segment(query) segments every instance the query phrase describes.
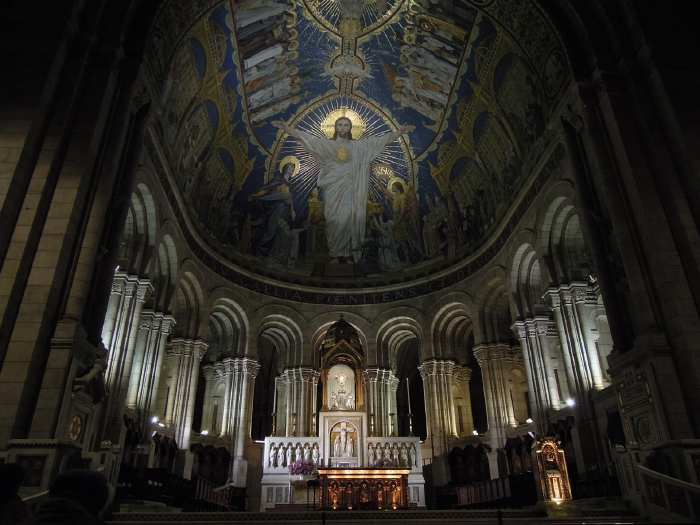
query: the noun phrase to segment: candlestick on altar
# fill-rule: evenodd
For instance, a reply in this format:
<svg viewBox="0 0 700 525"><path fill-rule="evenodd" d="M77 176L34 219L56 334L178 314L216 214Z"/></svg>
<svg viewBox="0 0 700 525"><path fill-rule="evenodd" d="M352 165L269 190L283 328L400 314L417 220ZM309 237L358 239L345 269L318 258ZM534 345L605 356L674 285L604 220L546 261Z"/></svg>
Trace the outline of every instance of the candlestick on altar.
<svg viewBox="0 0 700 525"><path fill-rule="evenodd" d="M409 384L409 379L410 378L406 377L406 382L407 396L408 402L409 414L412 412L411 405L410 391Z"/></svg>
<svg viewBox="0 0 700 525"><path fill-rule="evenodd" d="M409 419L409 436L413 436L412 415L410 392L409 378L407 376L406 378L406 385L408 404L409 411L408 415Z"/></svg>

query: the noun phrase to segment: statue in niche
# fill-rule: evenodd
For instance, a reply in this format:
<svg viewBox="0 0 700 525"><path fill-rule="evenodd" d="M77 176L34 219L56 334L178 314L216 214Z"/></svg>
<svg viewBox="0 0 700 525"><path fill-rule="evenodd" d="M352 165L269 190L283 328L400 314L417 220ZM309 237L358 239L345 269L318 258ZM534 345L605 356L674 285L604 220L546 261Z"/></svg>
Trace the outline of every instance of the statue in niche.
<svg viewBox="0 0 700 525"><path fill-rule="evenodd" d="M409 466L412 468L417 465L416 463L417 461L415 453L415 450L413 445L411 445L408 450L407 453L408 451Z"/></svg>
<svg viewBox="0 0 700 525"><path fill-rule="evenodd" d="M286 449L286 466L288 466L292 464L292 453L293 453L292 449L292 445L293 444L289 443Z"/></svg>
<svg viewBox="0 0 700 525"><path fill-rule="evenodd" d="M373 445L371 443L368 447L368 462L369 466L374 466L376 462L375 450Z"/></svg>
<svg viewBox="0 0 700 525"><path fill-rule="evenodd" d="M394 466L398 466L399 464L399 452L396 444L394 444L391 450L391 457L392 465Z"/></svg>
<svg viewBox="0 0 700 525"><path fill-rule="evenodd" d="M297 443L295 451L295 461L301 461L303 458L303 454L302 447L300 443Z"/></svg>
<svg viewBox="0 0 700 525"><path fill-rule="evenodd" d="M342 449L341 448L341 444L340 435L336 435L333 445L334 456L336 457L340 457Z"/></svg>
<svg viewBox="0 0 700 525"><path fill-rule="evenodd" d="M353 394L349 392L346 386L347 382L347 378L344 374L340 374L334 377L336 384L336 389L331 394L331 410L353 410L355 407L355 402Z"/></svg>
<svg viewBox="0 0 700 525"><path fill-rule="evenodd" d="M333 439L333 457L355 457L355 442L351 431L349 432L347 428L347 424L344 422L340 424L340 430L338 431Z"/></svg>
<svg viewBox="0 0 700 525"><path fill-rule="evenodd" d="M308 462L311 461L311 448L310 448L307 443L304 448L304 460Z"/></svg>
<svg viewBox="0 0 700 525"><path fill-rule="evenodd" d="M319 451L318 446L317 444L314 444L312 450L312 460L314 464L318 465L319 463L320 455Z"/></svg>
<svg viewBox="0 0 700 525"><path fill-rule="evenodd" d="M269 454L269 466L272 467L277 467L278 459L278 449L273 443L270 447Z"/></svg>
<svg viewBox="0 0 700 525"><path fill-rule="evenodd" d="M409 463L409 459L407 450L405 445L402 444L399 452L400 464L402 466L411 466Z"/></svg>
<svg viewBox="0 0 700 525"><path fill-rule="evenodd" d="M370 165L388 144L405 134L414 130L413 126L402 127L397 131L378 136L367 136L355 141L352 136L353 121L346 116L336 119L334 138L320 137L292 127L281 121L271 123L299 141L310 154L314 156L320 166L318 185L322 195L328 251L331 258L331 263L348 263L360 261L365 237L367 214L366 205L369 193Z"/></svg>

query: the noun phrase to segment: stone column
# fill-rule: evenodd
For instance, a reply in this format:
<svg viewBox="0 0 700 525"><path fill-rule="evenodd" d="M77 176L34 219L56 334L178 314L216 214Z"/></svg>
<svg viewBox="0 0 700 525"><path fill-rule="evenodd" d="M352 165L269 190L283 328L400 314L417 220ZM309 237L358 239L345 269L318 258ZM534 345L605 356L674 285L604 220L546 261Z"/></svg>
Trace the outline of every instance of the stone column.
<svg viewBox="0 0 700 525"><path fill-rule="evenodd" d="M320 376L319 372L311 368L298 367L284 370L283 376L286 389L285 395L286 399L286 435L305 436L312 436L315 410L316 390Z"/></svg>
<svg viewBox="0 0 700 525"><path fill-rule="evenodd" d="M277 436L286 436L290 435L287 429L287 407L288 403L287 394L288 390L286 373L283 373L275 378L275 386L276 394L274 416L274 423L273 434Z"/></svg>
<svg viewBox="0 0 700 525"><path fill-rule="evenodd" d="M205 379L205 384L204 403L202 419L202 430L207 430L210 435L215 435L222 430L218 424L218 414L214 414L214 407L217 403L218 398L215 396L215 392L221 380L221 372L216 365L209 364L202 367L202 371Z"/></svg>
<svg viewBox="0 0 700 525"><path fill-rule="evenodd" d="M173 380L172 386L173 390L171 396L172 401L169 405L167 421L173 426L174 438L179 448L186 451L189 449L192 422L199 372L199 365L208 347L205 341L180 338L174 338L167 352L170 362Z"/></svg>
<svg viewBox="0 0 700 525"><path fill-rule="evenodd" d="M392 371L388 369L378 368L368 368L363 373L365 384L365 389L367 394L366 405L368 414L371 419L370 423L370 430L374 436L388 436L391 431L390 415L392 412L392 408L390 390L390 382L393 375ZM395 394L394 390L393 402L393 406L396 407Z"/></svg>
<svg viewBox="0 0 700 525"><path fill-rule="evenodd" d="M590 288L587 283L573 283L549 289L545 294L553 311L554 317L560 336L569 383L577 397L584 396L593 389L599 390L605 387L605 382L596 345L592 332L595 328L592 324L592 318L597 305L597 299L593 293L589 294Z"/></svg>
<svg viewBox="0 0 700 525"><path fill-rule="evenodd" d="M552 309L559 333L570 392L576 403L574 411L576 415L576 424L574 438L576 459L580 472L584 472L587 466L597 462L599 444L596 431L593 411L590 403L592 391L602 389L605 385L597 349L591 335L591 316L589 311L596 308L596 298L589 296L590 288L587 283L573 283L549 289L545 295Z"/></svg>
<svg viewBox="0 0 700 525"><path fill-rule="evenodd" d="M500 343L478 345L474 349L474 354L481 368L486 405L489 434L489 440L493 451L503 447L506 439L506 427L518 425L515 418L508 382L508 368L519 363L517 350L511 349L509 345Z"/></svg>
<svg viewBox="0 0 700 525"><path fill-rule="evenodd" d="M388 404L389 411L387 415L388 419L388 426L387 431L388 435L393 436L398 435L397 392L399 384L399 379L390 369L386 386Z"/></svg>
<svg viewBox="0 0 700 525"><path fill-rule="evenodd" d="M143 305L149 292L152 288L150 281L122 272L116 272L114 277L107 316L102 336L103 343L108 352L108 357L105 378L108 394L103 417L103 439L120 444L123 424L122 417L126 405L125 400L129 386L132 366L134 359L133 355L138 325Z"/></svg>
<svg viewBox="0 0 700 525"><path fill-rule="evenodd" d="M454 370L453 395L455 410L456 429L459 436L464 437L472 436L474 428L470 390L470 383L472 372L470 367L456 365ZM460 412L462 419L462 428L460 428Z"/></svg>
<svg viewBox="0 0 700 525"><path fill-rule="evenodd" d="M450 472L447 460L450 440L457 437L453 399L452 395L453 389L455 362L447 360L431 359L423 362L418 368L424 385L427 430L433 456L431 468L434 486L444 486L450 481Z"/></svg>
<svg viewBox="0 0 700 525"><path fill-rule="evenodd" d="M557 334L553 324L547 317L538 317L515 322L512 328L520 342L528 384L530 409L535 421L536 428L541 436L547 432L549 412L551 408L557 409L563 406L556 383L556 379L551 364L550 350L547 339L551 332Z"/></svg>
<svg viewBox="0 0 700 525"><path fill-rule="evenodd" d="M137 415L142 429L147 430L149 419L155 415L155 403L165 352L167 340L175 324L174 317L163 313L146 310L142 312L134 352L134 356L127 394L127 408L134 411ZM144 436L148 438L148 432L144 432Z"/></svg>
<svg viewBox="0 0 700 525"><path fill-rule="evenodd" d="M227 358L222 361L224 373L225 391L223 426L223 434L230 440L231 448L231 459L228 483L238 487L245 487L247 480L247 462L245 456L246 441L250 438L251 433L254 384L260 365L256 360L244 357Z"/></svg>
<svg viewBox="0 0 700 525"><path fill-rule="evenodd" d="M454 375L456 365L454 361L447 360L429 359L419 366L419 371L423 380L426 410L426 417L429 437L433 441L433 445L436 455L449 452L448 440L457 437L452 393L453 389Z"/></svg>

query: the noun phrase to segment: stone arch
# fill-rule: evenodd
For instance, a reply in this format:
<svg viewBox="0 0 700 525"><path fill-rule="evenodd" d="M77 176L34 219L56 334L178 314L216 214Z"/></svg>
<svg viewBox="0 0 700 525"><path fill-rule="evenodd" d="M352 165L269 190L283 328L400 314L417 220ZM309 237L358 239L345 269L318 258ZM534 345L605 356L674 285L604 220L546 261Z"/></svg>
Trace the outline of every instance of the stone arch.
<svg viewBox="0 0 700 525"><path fill-rule="evenodd" d="M376 339L372 339L367 335L372 333L372 326L367 319L355 313L339 310L323 313L311 319L308 324L311 327L316 327L313 331L310 341L309 349L312 353L310 362L313 366L320 367L320 347L324 337L328 328L342 317L357 330L365 355L367 363L376 358L376 349L375 345Z"/></svg>
<svg viewBox="0 0 700 525"><path fill-rule="evenodd" d="M393 312L395 315L381 324L377 331L376 339L377 361L376 363L379 367L390 368L396 371L398 354L403 345L410 341L416 341L420 344L423 339L419 322L413 316L405 314L413 312Z"/></svg>
<svg viewBox="0 0 700 525"><path fill-rule="evenodd" d="M138 183L129 198L125 220L120 237L118 263L121 268L130 273L142 276L146 275L149 271L156 239L156 207L150 190L145 183Z"/></svg>
<svg viewBox="0 0 700 525"><path fill-rule="evenodd" d="M211 298L208 316L209 334L209 355L215 360L225 357L245 356L249 354L248 336L249 326L248 318L244 310L237 301L228 295L228 290L217 290Z"/></svg>
<svg viewBox="0 0 700 525"><path fill-rule="evenodd" d="M513 338L510 329L512 319L510 305L506 285L506 276L503 268L499 266L488 273L476 295L475 304L475 312L474 335L476 344L502 342L508 342Z"/></svg>
<svg viewBox="0 0 700 525"><path fill-rule="evenodd" d="M549 284L549 276L535 249L536 239L533 231L524 231L518 238L517 247L510 258L511 262L510 266L509 285L515 317L526 318L545 314L547 310L542 297Z"/></svg>
<svg viewBox="0 0 700 525"><path fill-rule="evenodd" d="M152 274L152 278L154 285L154 303L156 307L165 310L169 310L175 290L177 282L179 262L177 249L174 240L170 234L165 234L161 238L155 253L155 257Z"/></svg>
<svg viewBox="0 0 700 525"><path fill-rule="evenodd" d="M186 261L180 274L172 301L172 306L171 310L176 321L175 334L181 337L196 338L202 338L206 320L203 316L204 296L203 290L201 284L201 280L198 276L190 261Z"/></svg>
<svg viewBox="0 0 700 525"><path fill-rule="evenodd" d="M579 216L572 199L565 195L559 195L551 201L544 214L538 231L539 245L548 263L553 280L558 284L568 283L574 281L585 281L592 270L592 266L584 238Z"/></svg>
<svg viewBox="0 0 700 525"><path fill-rule="evenodd" d="M463 362L467 360L468 350L465 346L473 327L474 312L472 298L464 292L454 292L443 298L439 304L435 306L436 312L432 319L430 328L431 338L430 349L431 353L430 357L445 359L451 359L458 362Z"/></svg>
<svg viewBox="0 0 700 525"><path fill-rule="evenodd" d="M304 360L303 343L304 342L302 330L296 321L291 316L284 313L269 313L258 322L258 339L267 341L275 348L278 354L280 364L283 369L298 366L305 364Z"/></svg>

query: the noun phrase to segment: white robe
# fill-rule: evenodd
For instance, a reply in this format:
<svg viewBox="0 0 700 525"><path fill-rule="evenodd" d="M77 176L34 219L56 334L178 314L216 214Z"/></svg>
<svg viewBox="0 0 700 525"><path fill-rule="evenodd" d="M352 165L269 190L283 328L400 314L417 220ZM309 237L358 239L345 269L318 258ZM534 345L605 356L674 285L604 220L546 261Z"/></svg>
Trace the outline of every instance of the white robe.
<svg viewBox="0 0 700 525"><path fill-rule="evenodd" d="M398 134L388 133L380 136L366 137L356 141L339 138L335 140L315 136L295 129L295 135L302 143L309 153L315 157L320 165L318 185L322 193L328 250L331 257L353 257L356 262L361 258L363 242L365 238L367 201L370 176L370 164L382 151L386 145L397 138Z"/></svg>

